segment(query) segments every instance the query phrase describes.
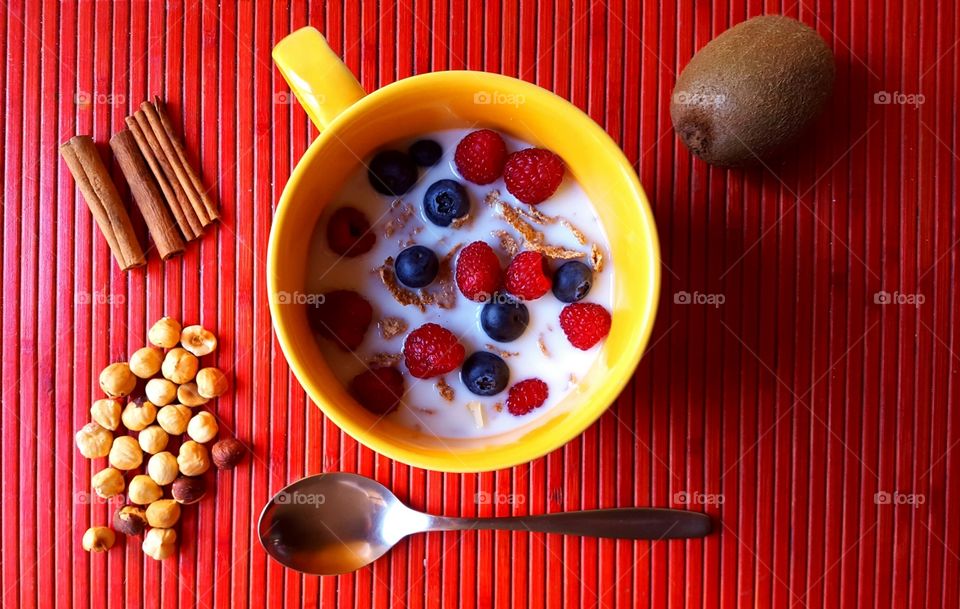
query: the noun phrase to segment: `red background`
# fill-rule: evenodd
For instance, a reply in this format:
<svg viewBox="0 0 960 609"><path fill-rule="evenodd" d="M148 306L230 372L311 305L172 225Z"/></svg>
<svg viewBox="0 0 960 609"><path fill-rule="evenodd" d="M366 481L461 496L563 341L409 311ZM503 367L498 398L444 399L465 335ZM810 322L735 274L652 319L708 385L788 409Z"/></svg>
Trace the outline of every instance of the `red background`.
<svg viewBox="0 0 960 609"><path fill-rule="evenodd" d="M2 601L6 607L248 606L315 605L699 607L957 607L960 563L960 421L958 372L956 157L960 13L953 2L790 1L532 2L394 1L275 6L265 2L66 2L19 0L0 11L3 203L2 266L2 503L0 527ZM272 334L265 290L264 261L273 205L314 131L269 60L272 45L285 34L308 23L322 30L368 91L410 74L467 67L517 76L551 89L586 111L622 145L651 197L663 245L663 295L653 340L632 384L598 423L564 448L523 467L481 475L446 475L408 468L361 448L311 406L286 366ZM143 344L148 324L165 313L209 326L222 338L217 363L235 376L236 392L216 403L223 425L251 444L256 455L232 474L218 476L215 495L184 512L178 558L159 563L144 558L137 543L121 543L106 555L88 556L79 547L86 526L107 522L108 506L86 502L92 466L73 447L73 432L86 422L100 368ZM269 561L254 537L254 522L265 499L287 482L313 472L356 471L381 479L415 507L451 515L526 513L627 505L682 506L683 494L705 499L720 531L705 541L636 543L504 533L435 534L407 540L371 568L340 578L302 577ZM673 82L694 51L730 25L761 13L786 13L816 27L836 53L838 72L834 98L815 131L790 157L764 171L724 171L693 160L672 134L667 109ZM105 142L136 104L155 93L164 97L223 209L223 223L177 259L125 273L119 272L55 149L77 132ZM674 304L677 291L724 295L721 307ZM924 95L920 107L873 103L878 91ZM921 306L876 303L879 290L924 296ZM877 503L877 492L923 502L918 506ZM497 505L476 505L478 491L497 498Z"/></svg>

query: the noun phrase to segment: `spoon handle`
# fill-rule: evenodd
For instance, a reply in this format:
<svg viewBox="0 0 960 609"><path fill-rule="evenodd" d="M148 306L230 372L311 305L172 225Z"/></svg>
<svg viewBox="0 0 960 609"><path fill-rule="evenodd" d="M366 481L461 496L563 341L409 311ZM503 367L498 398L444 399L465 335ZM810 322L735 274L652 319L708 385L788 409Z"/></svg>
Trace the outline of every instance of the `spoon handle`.
<svg viewBox="0 0 960 609"><path fill-rule="evenodd" d="M433 517L428 530L506 530L540 532L605 538L638 539L652 540L702 537L710 533L712 525L710 517L703 513L659 508L620 508L557 513L544 515L497 518L465 518Z"/></svg>

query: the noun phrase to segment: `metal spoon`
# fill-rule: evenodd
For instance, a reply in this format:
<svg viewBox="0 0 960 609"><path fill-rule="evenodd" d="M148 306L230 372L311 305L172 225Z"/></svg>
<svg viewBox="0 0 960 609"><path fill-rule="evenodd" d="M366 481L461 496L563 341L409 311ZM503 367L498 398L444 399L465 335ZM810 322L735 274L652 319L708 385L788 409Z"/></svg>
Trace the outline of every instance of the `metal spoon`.
<svg viewBox="0 0 960 609"><path fill-rule="evenodd" d="M516 530L611 538L651 540L702 537L711 532L711 520L706 514L670 509L642 508L609 509L502 518L458 518L435 516L415 511L402 504L386 487L371 479L350 473L329 473L304 478L284 488L265 506L259 520L258 531L261 543L272 557L286 566L309 574L330 575L352 572L378 559L404 537L417 532L480 529Z"/></svg>

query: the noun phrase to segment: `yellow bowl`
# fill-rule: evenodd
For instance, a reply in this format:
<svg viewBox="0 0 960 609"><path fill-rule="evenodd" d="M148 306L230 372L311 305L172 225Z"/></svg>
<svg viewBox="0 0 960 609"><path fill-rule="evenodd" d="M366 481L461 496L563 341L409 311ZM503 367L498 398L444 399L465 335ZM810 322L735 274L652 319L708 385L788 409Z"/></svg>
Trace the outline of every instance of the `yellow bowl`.
<svg viewBox="0 0 960 609"><path fill-rule="evenodd" d="M267 260L270 307L278 339L291 368L313 401L341 428L364 445L391 458L413 466L449 472L491 471L527 462L564 445L595 421L610 405L630 379L650 336L658 300L660 279L659 250L653 217L645 194L632 167L614 141L585 114L560 97L527 82L495 74L467 71L429 73L401 80L367 95L314 28L304 28L288 36L274 48L273 58L299 100L321 131L293 171L280 200L271 231ZM293 295L304 293L309 241L324 207L334 198L344 182L373 151L387 143L441 129L476 127L501 131L558 153L595 206L609 241L614 281L612 327L595 365L579 381L578 390L526 426L508 433L481 438L457 439L432 437L373 415L354 401L329 369L309 327L304 303Z"/></svg>

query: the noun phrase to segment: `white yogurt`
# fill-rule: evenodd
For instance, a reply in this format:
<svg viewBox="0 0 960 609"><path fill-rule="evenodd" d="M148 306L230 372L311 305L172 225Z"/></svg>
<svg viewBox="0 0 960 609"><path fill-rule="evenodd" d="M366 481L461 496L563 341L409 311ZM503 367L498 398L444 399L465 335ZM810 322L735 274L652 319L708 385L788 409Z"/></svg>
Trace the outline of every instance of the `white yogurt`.
<svg viewBox="0 0 960 609"><path fill-rule="evenodd" d="M472 394L461 381L457 370L442 376L455 393L452 402L442 398L436 384L441 377L426 379L411 377L402 362L398 366L405 376L406 393L400 406L388 416L408 427L444 438L491 436L522 426L549 411L575 388L577 379L591 367L604 343L584 352L570 345L559 325L559 313L565 305L549 292L537 301L527 302L531 322L521 337L509 343L498 343L489 338L478 324L482 304L470 301L456 290L456 305L450 310L431 305L422 313L415 305L401 306L382 283L377 270L386 258L414 243L431 248L441 258L456 245L485 240L498 253L504 270L510 258L492 232L506 229L522 247L523 238L483 201L489 192L498 189L501 199L515 207L526 208L506 191L503 179L481 186L465 181L457 174L452 160L456 145L470 130L454 129L423 135L443 146L443 159L434 167L421 169L420 180L401 200L416 210L403 228L387 238L384 233L388 223L400 214L393 197L378 194L369 184L365 167L348 179L336 200L326 207L311 238L306 287L309 292L320 293L349 288L363 295L373 305L373 321L360 347L351 355L341 350L331 340L316 338L331 368L344 385L367 368L366 359L377 353L401 354L406 333L385 341L376 322L393 316L405 320L408 332L428 322L438 323L457 335L468 356L490 344L501 350L520 354L503 358L510 368L510 383L499 395L483 397ZM583 302L599 303L611 311L613 283L610 255L606 237L589 198L568 173L556 194L536 207L545 214L567 220L584 234L589 244L581 245L570 229L559 222L533 226L544 234L546 243L588 253L581 261L589 265L590 242L598 244L604 257L603 271L594 275L593 287ZM364 211L377 236L376 246L366 254L353 258L342 258L329 249L325 238L328 216L344 205ZM433 226L422 213L422 197L431 184L446 177L463 183L470 198L470 221L459 228ZM527 378L538 378L547 383L550 395L543 406L520 418L506 410L508 387ZM509 153L531 146L518 140L504 136ZM479 403L483 422L480 428L469 403ZM399 142L387 147L405 150L411 142ZM553 260L549 265L555 270L564 261Z"/></svg>

